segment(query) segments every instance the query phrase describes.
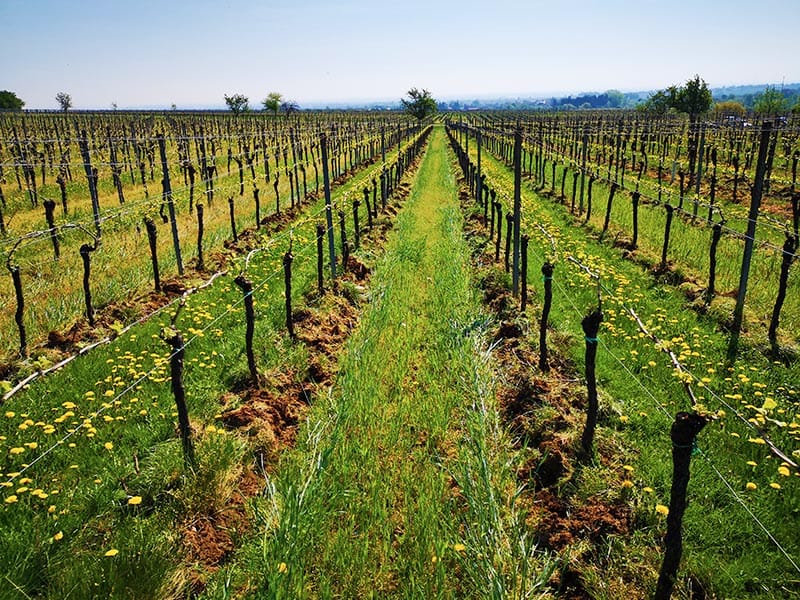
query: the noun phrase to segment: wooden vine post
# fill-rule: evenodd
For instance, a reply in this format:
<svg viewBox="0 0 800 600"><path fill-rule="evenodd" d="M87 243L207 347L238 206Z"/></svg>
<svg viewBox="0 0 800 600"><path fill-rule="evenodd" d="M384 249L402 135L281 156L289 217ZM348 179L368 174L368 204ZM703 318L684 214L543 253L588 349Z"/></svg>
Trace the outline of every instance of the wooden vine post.
<svg viewBox="0 0 800 600"><path fill-rule="evenodd" d="M100 241L102 232L100 222L100 209L98 195L94 173L90 160L89 147L86 131L82 130L80 133L79 146L88 183L93 213L97 241Z"/></svg>
<svg viewBox="0 0 800 600"><path fill-rule="evenodd" d="M521 235L521 254L520 258L521 264L521 270L520 275L521 279L520 302L520 311L524 313L527 307L528 285L527 277L528 257L528 249L529 239L528 235Z"/></svg>
<svg viewBox="0 0 800 600"><path fill-rule="evenodd" d="M752 190L747 229L745 236L745 245L742 263L736 304L731 327L731 336L727 353L727 361L732 364L735 360L738 350L738 344L742 325L744 306L747 291L752 255L754 247L757 221L763 190L767 166L767 155L773 124L769 121L764 121L761 133L755 177Z"/></svg>
<svg viewBox="0 0 800 600"><path fill-rule="evenodd" d="M162 291L160 277L157 250L157 229L154 221L147 216L144 220L148 239L153 270L154 283L155 291L160 293Z"/></svg>
<svg viewBox="0 0 800 600"><path fill-rule="evenodd" d="M85 305L85 313L90 326L94 326L95 322L94 313L92 302L90 283L91 263L91 253L97 249L97 239L94 244L82 244L79 250L83 265L83 286Z"/></svg>
<svg viewBox="0 0 800 600"><path fill-rule="evenodd" d="M709 254L709 281L704 300L706 306L710 305L715 293L716 272L717 258L717 250L721 235L724 222L722 221L712 225L712 237Z"/></svg>
<svg viewBox="0 0 800 600"><path fill-rule="evenodd" d="M229 196L228 200L229 208L229 217L232 235L233 243L238 241L237 227L236 229L235 211L234 198Z"/></svg>
<svg viewBox="0 0 800 600"><path fill-rule="evenodd" d="M324 257L323 244L326 230L324 225L319 222L316 226L317 256L317 282L319 295L324 294Z"/></svg>
<svg viewBox="0 0 800 600"><path fill-rule="evenodd" d="M497 216L496 220L497 230L497 235L495 243L495 256L494 261L499 261L501 243L502 239L502 207L500 202L497 202L496 207Z"/></svg>
<svg viewBox="0 0 800 600"><path fill-rule="evenodd" d="M19 353L22 358L28 358L28 353L26 329L24 323L24 310L25 306L19 265L11 265L11 255L9 255L6 265L12 277L15 294L16 303L15 320L18 330L20 343L19 348Z"/></svg>
<svg viewBox="0 0 800 600"><path fill-rule="evenodd" d="M547 331L549 315L552 304L552 281L554 269L554 265L549 262L545 262L541 268L544 291L544 300L540 325L539 348L539 367L541 371L545 372L549 371L547 343Z"/></svg>
<svg viewBox="0 0 800 600"><path fill-rule="evenodd" d="M669 512L667 516L667 532L665 538L665 552L656 587L655 600L669 600L673 589L682 553L682 520L687 504L686 495L690 474L690 463L695 444L696 437L706 424L706 418L696 413L678 412L672 425L670 435L672 443L673 475L670 497Z"/></svg>
<svg viewBox="0 0 800 600"><path fill-rule="evenodd" d="M336 263L335 240L333 218L333 212L331 200L331 189L330 184L328 155L327 138L326 134L322 132L320 142L323 167L323 180L325 201L326 213L326 219L328 238L328 247L330 259L330 266L333 285L335 285L336 277Z"/></svg>
<svg viewBox="0 0 800 600"><path fill-rule="evenodd" d="M245 341L246 345L245 347L249 373L251 381L253 386L258 387L259 381L257 367L254 353L253 344L255 321L255 316L253 294L253 283L242 274L234 278L234 283L242 290L245 313L246 324Z"/></svg>
<svg viewBox="0 0 800 600"><path fill-rule="evenodd" d="M514 187L513 210L513 217L509 222L509 226L513 226L513 249L512 272L512 289L515 296L519 295L520 243L521 207L521 190L522 134L521 129L517 128L514 135L514 147L513 151L514 169Z"/></svg>
<svg viewBox="0 0 800 600"><path fill-rule="evenodd" d="M670 236L671 226L673 218L674 208L670 203L665 204L666 216L664 235L661 257L661 260L659 268L663 272L667 266L667 258Z"/></svg>
<svg viewBox="0 0 800 600"><path fill-rule="evenodd" d="M283 263L285 279L285 301L286 323L287 329L291 339L295 340L295 334L292 315L292 265L293 257L291 240L289 250L283 255Z"/></svg>
<svg viewBox="0 0 800 600"><path fill-rule="evenodd" d="M48 228L50 232L51 241L53 246L55 260L58 260L60 256L60 247L57 230L55 224L54 211L55 213L56 202L51 199L44 199L43 204L45 211L45 216Z"/></svg>
<svg viewBox="0 0 800 600"><path fill-rule="evenodd" d="M514 228L514 216L511 212L506 215L506 235L505 250L504 257L505 255L504 268L507 274L510 270L510 260L512 236Z"/></svg>
<svg viewBox="0 0 800 600"><path fill-rule="evenodd" d="M788 285L789 272L798 247L798 239L796 235L788 233L782 249L782 259L779 283L779 289L773 309L768 332L768 338L772 349L773 355L777 355L778 351L777 331L779 324L780 313L785 299Z"/></svg>
<svg viewBox="0 0 800 600"><path fill-rule="evenodd" d="M204 221L204 205L201 203L196 204L198 224L197 245L197 269L201 271L205 269L203 251Z"/></svg>
<svg viewBox="0 0 800 600"><path fill-rule="evenodd" d="M609 197L608 198L604 221L603 227L600 236L601 241L605 235L607 231L609 224L612 207L613 199L617 189L619 187L617 183L613 182L610 187Z"/></svg>
<svg viewBox="0 0 800 600"><path fill-rule="evenodd" d="M171 347L170 365L171 387L176 404L180 434L184 457L184 464L191 469L196 463L186 400L185 388L183 382L183 374L185 355L185 346L182 334L174 328L175 317L173 320L173 327L162 334L162 339ZM180 306L175 316L179 314Z"/></svg>
<svg viewBox="0 0 800 600"><path fill-rule="evenodd" d="M585 458L589 458L592 453L593 443L599 409L595 369L599 328L603 318L600 307L585 317L581 324L584 332L586 345L585 356L585 369L587 384L587 419L581 439L581 449Z"/></svg>
<svg viewBox="0 0 800 600"><path fill-rule="evenodd" d="M358 199L354 199L353 204L353 211L354 233L354 245L357 250L360 246L359 213L360 202Z"/></svg>
<svg viewBox="0 0 800 600"><path fill-rule="evenodd" d="M171 227L174 251L179 275L183 275L184 271L178 233L178 228L175 210L174 200L172 194L166 155L165 142L163 134L158 134L157 138L161 161L163 176L162 183L164 196L167 202Z"/></svg>

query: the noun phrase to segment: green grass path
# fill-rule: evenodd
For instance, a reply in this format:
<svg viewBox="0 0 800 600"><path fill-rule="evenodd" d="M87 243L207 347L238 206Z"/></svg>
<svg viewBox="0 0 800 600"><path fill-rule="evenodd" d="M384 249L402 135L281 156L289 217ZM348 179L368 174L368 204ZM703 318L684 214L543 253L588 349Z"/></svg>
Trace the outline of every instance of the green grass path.
<svg viewBox="0 0 800 600"><path fill-rule="evenodd" d="M407 202L371 281L370 303L343 356L340 375L328 402L318 401L310 416L305 437L286 459L274 484L274 493L256 509L261 518L262 539L235 562L258 597L472 597L501 591L516 577L521 564L500 541L504 528L495 472L487 449L493 428L487 426L485 405L491 380L474 338L464 333L480 320L481 308L472 287L455 182L443 129L437 126ZM220 577L211 595L224 596Z"/></svg>

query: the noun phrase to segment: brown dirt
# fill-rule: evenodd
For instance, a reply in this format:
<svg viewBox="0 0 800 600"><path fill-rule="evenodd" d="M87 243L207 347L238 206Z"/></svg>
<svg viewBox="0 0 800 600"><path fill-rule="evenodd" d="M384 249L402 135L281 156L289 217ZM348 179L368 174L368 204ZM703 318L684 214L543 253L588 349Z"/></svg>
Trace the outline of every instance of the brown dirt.
<svg viewBox="0 0 800 600"><path fill-rule="evenodd" d="M520 498L529 511L527 523L541 546L556 552L564 551L580 541L598 544L611 535L626 535L631 529L631 510L624 502L613 503L600 496L582 498L567 491L580 469L577 440L583 427L585 398L580 369L567 358L553 351L563 340L557 340L555 332L548 332L549 360L550 370L545 374L538 369L538 350L534 347L533 337L538 341L538 328L528 324L527 317L519 313L517 300L511 295L493 260L493 248L479 242L486 239L487 231L483 216L472 213L474 204L462 184L461 197L465 215L465 237L474 244L473 260L484 296L484 303L498 321L493 337L499 343L494 353L500 380L497 398L503 421L513 435L516 446L529 448L531 458L519 469L517 475L520 483L529 485ZM584 587L579 567L571 566L556 573L550 582L560 598L582 600L592 598ZM608 462L604 448L598 448L601 462ZM572 562L585 560L577 556Z"/></svg>

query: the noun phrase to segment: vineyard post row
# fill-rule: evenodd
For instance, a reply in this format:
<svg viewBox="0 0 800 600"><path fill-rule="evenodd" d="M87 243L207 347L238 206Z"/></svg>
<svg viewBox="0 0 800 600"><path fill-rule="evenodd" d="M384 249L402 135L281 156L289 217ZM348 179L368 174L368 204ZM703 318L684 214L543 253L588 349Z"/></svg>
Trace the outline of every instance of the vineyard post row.
<svg viewBox="0 0 800 600"><path fill-rule="evenodd" d="M772 122L764 121L760 131L750 203L746 232L739 234L745 241L733 318L729 329L731 333L728 355L729 362L733 362L737 354L752 259L756 237L756 227L765 190L769 187L767 178L773 161L776 143ZM768 334L773 353L778 356L777 329L788 285L789 271L794 259L800 237L797 230L800 219L800 192L795 191L797 155L792 161L793 177L791 187L793 222L793 233L786 232L786 241L780 250L782 257L777 296L772 312ZM516 140L521 131L517 127L512 134L501 129L474 127L460 121L450 124L468 139L470 135L474 136L480 149L482 140L492 140L491 152L515 170L515 196L516 198L517 169L521 169L523 160L516 152ZM582 138L584 149L576 155L583 158L580 164L574 161L574 179L581 177L579 214L583 212L583 179L589 175L587 223L591 214L592 186L599 176L594 172L588 172L585 159L588 134L584 131ZM725 221L723 216L721 221L713 225L709 252L710 260L709 284L706 289L705 300L707 305L713 296L716 271L716 251ZM537 178L543 188L546 184L545 168L547 148L543 139L534 140L534 150L529 152L529 158L542 167ZM646 161L646 154L639 171L636 187L631 193L632 219L632 249L636 248L638 228L639 183ZM668 202L664 204L666 215L660 269L666 270L671 224L675 207ZM622 160L622 185L616 180L611 181L601 239L608 229L614 195L620 185L624 186L625 161ZM482 184L474 164L469 161L467 175L477 190ZM571 210L574 215L576 187L574 180ZM567 168L563 170L561 197L563 198ZM552 157L553 175L550 184L555 187L555 158ZM712 210L717 209L712 200L709 204L709 224ZM701 203L696 198L694 220L697 208ZM683 200L683 189L681 185L681 204ZM570 160L565 153L564 159Z"/></svg>
<svg viewBox="0 0 800 600"><path fill-rule="evenodd" d="M687 505L686 495L689 481L691 456L696 445L696 437L708 421L707 417L694 411L690 412L680 411L675 415L671 430L673 472L666 534L664 540L664 554L654 595L655 600L669 600L675 583L682 553L682 521ZM602 304L600 277L573 257L568 257L592 277L597 279L598 291L598 307L585 316L581 323L586 342L585 371L587 382L587 419L581 438L581 459L587 460L591 459L594 432L598 409L595 366L599 326L602 319ZM448 123L448 135L470 189L472 185L484 185L483 178L477 180L475 165L470 163L469 156L451 131L461 132L462 127ZM546 308L543 312L540 342L540 368L546 365L546 323L552 292L545 297ZM542 267L545 290L551 289L553 266L548 259ZM684 385L693 406L697 403L689 385ZM515 188L518 180L515 161ZM477 203L481 204L481 195L477 195ZM555 254L555 243L549 235ZM515 152L514 156L519 162L519 155ZM513 226L513 221L509 218L509 226ZM493 206L493 210L499 211L499 207ZM523 262L527 265L527 255ZM527 274L522 273L523 281ZM512 292L517 297L517 290ZM641 320L636 321L642 326Z"/></svg>

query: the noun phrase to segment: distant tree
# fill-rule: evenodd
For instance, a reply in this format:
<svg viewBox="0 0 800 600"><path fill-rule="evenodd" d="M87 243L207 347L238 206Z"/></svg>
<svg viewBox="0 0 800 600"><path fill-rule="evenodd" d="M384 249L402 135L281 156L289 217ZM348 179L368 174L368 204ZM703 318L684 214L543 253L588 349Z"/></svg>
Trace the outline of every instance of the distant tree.
<svg viewBox="0 0 800 600"><path fill-rule="evenodd" d="M667 92L660 90L651 95L644 103L640 104L637 108L641 111L654 116L662 116L668 113L671 108L669 96Z"/></svg>
<svg viewBox="0 0 800 600"><path fill-rule="evenodd" d="M695 123L700 116L708 112L711 107L713 101L711 92L706 83L698 74L692 79L688 80L684 86L671 86L666 91L670 106L679 112L686 113L689 117L691 123Z"/></svg>
<svg viewBox="0 0 800 600"><path fill-rule="evenodd" d="M58 103L60 108L63 112L67 112L72 106L72 100L71 95L65 92L58 92L55 97L55 98Z"/></svg>
<svg viewBox="0 0 800 600"><path fill-rule="evenodd" d="M746 114L746 108L739 102L732 100L727 100L725 101L718 102L714 105L713 112L719 116L729 116L744 117Z"/></svg>
<svg viewBox="0 0 800 600"><path fill-rule="evenodd" d="M174 103L172 103L171 106L171 110L176 111L177 109L177 105Z"/></svg>
<svg viewBox="0 0 800 600"><path fill-rule="evenodd" d="M437 103L428 90L424 89L420 91L413 87L407 94L410 99L400 99L406 112L420 121L429 116L433 115L437 109Z"/></svg>
<svg viewBox="0 0 800 600"><path fill-rule="evenodd" d="M275 116L279 112L283 99L282 93L274 92L270 92L267 96L262 102L264 110L271 111Z"/></svg>
<svg viewBox="0 0 800 600"><path fill-rule="evenodd" d="M116 111L118 108L117 102L112 102L111 105L113 111Z"/></svg>
<svg viewBox="0 0 800 600"><path fill-rule="evenodd" d="M241 94L235 94L231 96L225 95L224 98L226 104L231 111L236 114L249 111L249 98Z"/></svg>
<svg viewBox="0 0 800 600"><path fill-rule="evenodd" d="M670 107L679 112L687 114L689 118L688 145L687 150L689 162L689 187L691 187L694 179L700 133L698 123L700 116L706 113L710 110L713 101L711 92L707 84L698 74L692 79L688 80L683 86L670 86L666 91Z"/></svg>
<svg viewBox="0 0 800 600"><path fill-rule="evenodd" d="M280 110L284 112L285 114L289 115L300 110L299 106L296 102L291 100L287 100L280 104Z"/></svg>
<svg viewBox="0 0 800 600"><path fill-rule="evenodd" d="M625 97L623 93L617 90L612 89L606 91L605 94L608 97L607 104L609 108L618 108L622 107L625 103Z"/></svg>
<svg viewBox="0 0 800 600"><path fill-rule="evenodd" d="M0 110L21 110L26 103L13 92L6 90L2 90L0 93Z"/></svg>
<svg viewBox="0 0 800 600"><path fill-rule="evenodd" d="M764 92L756 96L754 100L754 111L758 114L768 116L777 114L788 110L788 104L787 100L781 91L772 86L767 86Z"/></svg>

